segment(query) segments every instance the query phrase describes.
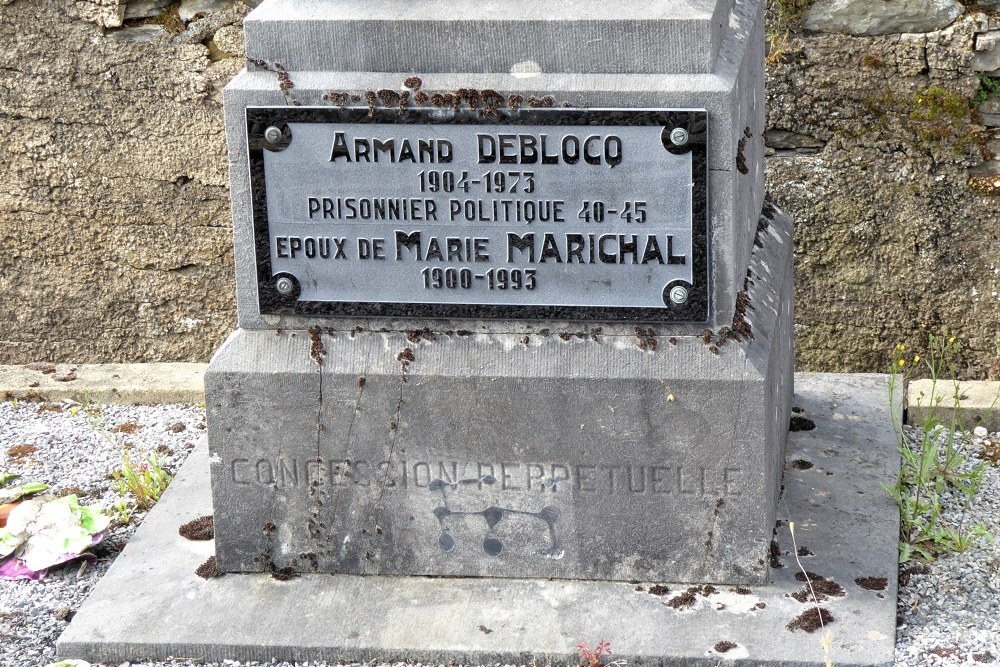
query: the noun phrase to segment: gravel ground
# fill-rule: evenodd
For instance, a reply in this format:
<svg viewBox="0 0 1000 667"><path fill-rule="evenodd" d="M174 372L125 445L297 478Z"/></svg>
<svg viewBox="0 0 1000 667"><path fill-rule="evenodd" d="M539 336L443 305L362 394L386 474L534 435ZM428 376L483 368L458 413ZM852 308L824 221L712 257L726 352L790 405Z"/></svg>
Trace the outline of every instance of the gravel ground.
<svg viewBox="0 0 1000 667"><path fill-rule="evenodd" d="M899 628L897 632L896 665L963 665L1000 664L1000 542L978 539L966 552L947 555L928 566L914 565L902 567L900 592L897 603ZM944 500L944 523L953 527L981 524L993 535L1000 536L1000 468L987 464L982 486L972 505L966 509L963 495L949 493ZM980 463L979 455L1000 458L1000 433L988 433L982 427L964 441L969 465ZM921 434L916 429L908 429L909 441L914 444Z"/></svg>
<svg viewBox="0 0 1000 667"><path fill-rule="evenodd" d="M20 473L25 481L47 482L55 493L76 493L84 504L112 506L119 497L109 474L120 466L122 446L132 446L136 452L156 450L166 468L174 473L205 429L204 410L194 405L124 406L83 406L70 403L44 404L0 402L0 471ZM903 569L898 604L897 666L973 665L1000 664L1000 543L981 538L963 553L944 556L931 565ZM73 563L55 569L41 582L0 582L0 665L7 667L44 667L55 660L55 640L134 531L143 514L137 513L128 525L115 527L96 549L97 561L81 565ZM947 496L944 522L968 525L980 523L993 534L1000 535L1000 469L991 465L986 470L983 486L973 506L964 510L961 497ZM979 430L967 440L968 454L991 453L1000 459L1000 435ZM181 667L197 664L220 664L181 662L134 664L130 667ZM258 665L226 661L223 665ZM911 442L920 434L909 430ZM326 663L307 663L313 667L323 667Z"/></svg>

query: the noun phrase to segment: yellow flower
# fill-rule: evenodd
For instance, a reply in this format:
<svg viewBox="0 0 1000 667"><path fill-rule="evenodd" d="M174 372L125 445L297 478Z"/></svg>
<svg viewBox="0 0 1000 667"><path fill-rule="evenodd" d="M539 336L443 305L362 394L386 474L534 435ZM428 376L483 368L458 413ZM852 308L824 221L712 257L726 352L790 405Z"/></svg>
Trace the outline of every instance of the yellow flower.
<svg viewBox="0 0 1000 667"><path fill-rule="evenodd" d="M920 361L920 356L918 355L916 355L913 360L914 363L916 363Z"/></svg>
<svg viewBox="0 0 1000 667"><path fill-rule="evenodd" d="M955 342L956 338L953 336L949 338L949 344L953 344Z"/></svg>
<svg viewBox="0 0 1000 667"><path fill-rule="evenodd" d="M902 367L905 365L906 361L905 359L900 359L898 360L898 364L901 368Z"/></svg>
<svg viewBox="0 0 1000 667"><path fill-rule="evenodd" d="M905 346L902 344L897 344L896 349L899 352L901 352L905 350Z"/></svg>

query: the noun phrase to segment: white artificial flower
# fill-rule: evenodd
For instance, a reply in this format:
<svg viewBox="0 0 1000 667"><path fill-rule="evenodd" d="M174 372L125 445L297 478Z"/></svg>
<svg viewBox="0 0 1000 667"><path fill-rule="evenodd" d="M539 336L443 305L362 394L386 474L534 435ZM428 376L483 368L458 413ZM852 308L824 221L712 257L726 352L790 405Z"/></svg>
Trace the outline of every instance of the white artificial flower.
<svg viewBox="0 0 1000 667"><path fill-rule="evenodd" d="M5 531L0 532L0 555L8 555L21 546L21 552L17 555L28 569L37 572L63 561L66 554L78 554L92 544L92 533L82 526L81 518L86 510L80 507L75 495L61 498L43 497L30 499L21 503L11 511ZM107 527L107 521L96 521L97 532Z"/></svg>

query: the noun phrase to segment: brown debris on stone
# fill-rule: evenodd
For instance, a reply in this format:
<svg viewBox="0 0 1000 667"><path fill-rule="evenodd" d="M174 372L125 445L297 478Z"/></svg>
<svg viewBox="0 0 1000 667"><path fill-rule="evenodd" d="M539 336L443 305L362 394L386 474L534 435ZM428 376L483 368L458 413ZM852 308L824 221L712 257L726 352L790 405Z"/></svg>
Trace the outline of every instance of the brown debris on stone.
<svg viewBox="0 0 1000 667"><path fill-rule="evenodd" d="M406 337L409 342L418 343L422 340L425 340L429 342L433 342L437 340L438 336L427 327L422 328L424 329L414 330L410 330L406 332Z"/></svg>
<svg viewBox="0 0 1000 667"><path fill-rule="evenodd" d="M56 370L55 364L48 362L35 362L24 365L25 369L39 372L43 374L53 374Z"/></svg>
<svg viewBox="0 0 1000 667"><path fill-rule="evenodd" d="M805 417L799 416L794 416L790 418L789 432L810 431L816 428L815 422Z"/></svg>
<svg viewBox="0 0 1000 667"><path fill-rule="evenodd" d="M16 444L7 449L7 454L12 462L21 462L21 461L37 451L37 446L25 443L23 444Z"/></svg>
<svg viewBox="0 0 1000 667"><path fill-rule="evenodd" d="M815 594L815 601L821 602L833 597L843 597L845 594L845 589L839 584L833 581L822 578L813 581L810 589L809 586L789 596L801 603L813 602L813 594Z"/></svg>
<svg viewBox="0 0 1000 667"><path fill-rule="evenodd" d="M888 581L886 577L859 577L854 580L857 585L867 590L879 591L886 590Z"/></svg>
<svg viewBox="0 0 1000 667"><path fill-rule="evenodd" d="M646 328L636 327L635 332L638 342L639 348L644 351L655 351L657 348L657 341L654 330L651 328Z"/></svg>
<svg viewBox="0 0 1000 667"><path fill-rule="evenodd" d="M716 643L713 647L714 650L719 653L725 653L737 647L737 644L733 642L724 640Z"/></svg>
<svg viewBox="0 0 1000 667"><path fill-rule="evenodd" d="M680 610L681 609L693 607L696 602L696 597L695 592L697 592L699 588L695 587L676 596L670 599L666 604L672 608Z"/></svg>
<svg viewBox="0 0 1000 667"><path fill-rule="evenodd" d="M772 540L769 547L769 566L774 569L779 569L784 567L780 560L781 551L778 543L774 540Z"/></svg>
<svg viewBox="0 0 1000 667"><path fill-rule="evenodd" d="M322 332L319 326L313 326L308 329L311 343L310 350L310 356L318 365L322 365L326 352L321 336Z"/></svg>
<svg viewBox="0 0 1000 667"><path fill-rule="evenodd" d="M403 373L407 372L411 363L416 360L411 348L407 347L398 353L396 358L398 362L400 362L401 369Z"/></svg>
<svg viewBox="0 0 1000 667"><path fill-rule="evenodd" d="M212 515L207 515L195 519L180 526L178 531L181 536L189 540L198 541L210 540L214 538L214 520Z"/></svg>
<svg viewBox="0 0 1000 667"><path fill-rule="evenodd" d="M218 569L216 557L212 556L195 570L196 575L205 579L209 579L219 577L225 574Z"/></svg>
<svg viewBox="0 0 1000 667"><path fill-rule="evenodd" d="M833 622L834 618L831 613L825 609L817 607L811 607L797 617L786 626L789 631L802 630L808 633L812 633Z"/></svg>

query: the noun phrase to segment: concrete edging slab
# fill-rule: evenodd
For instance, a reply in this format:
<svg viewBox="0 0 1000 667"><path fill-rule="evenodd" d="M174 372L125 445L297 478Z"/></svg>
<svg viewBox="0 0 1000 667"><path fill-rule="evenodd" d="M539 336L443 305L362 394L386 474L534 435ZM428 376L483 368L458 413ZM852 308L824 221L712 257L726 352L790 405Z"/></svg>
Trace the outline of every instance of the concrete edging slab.
<svg viewBox="0 0 1000 667"><path fill-rule="evenodd" d="M0 366L0 397L6 399L58 401L68 399L80 401L84 399L109 404L204 403L204 374L207 364L197 363L71 364L52 364L41 362L33 364Z"/></svg>
<svg viewBox="0 0 1000 667"><path fill-rule="evenodd" d="M960 381L940 380L936 383L928 379L911 381L907 388L907 424L918 425L924 423L933 406L941 423L949 424L954 416L955 422L960 428L971 430L975 427L982 426L993 432L1000 430L1000 382L992 381Z"/></svg>

